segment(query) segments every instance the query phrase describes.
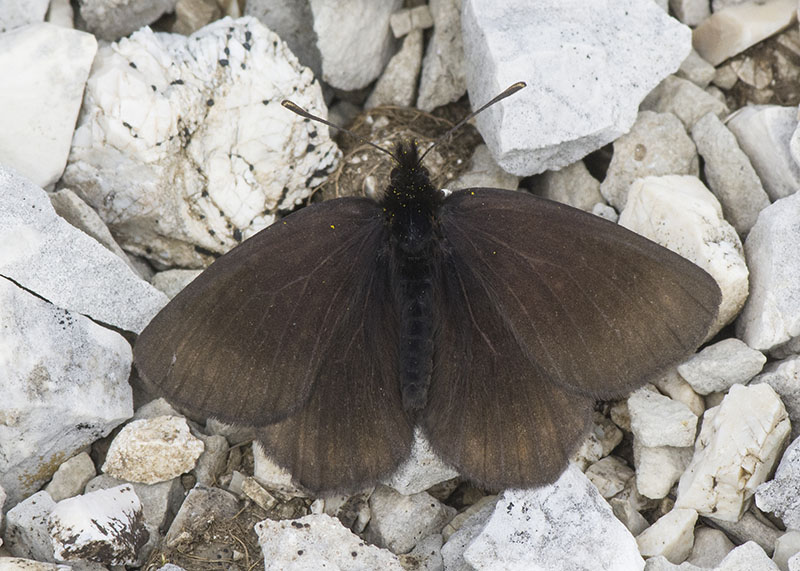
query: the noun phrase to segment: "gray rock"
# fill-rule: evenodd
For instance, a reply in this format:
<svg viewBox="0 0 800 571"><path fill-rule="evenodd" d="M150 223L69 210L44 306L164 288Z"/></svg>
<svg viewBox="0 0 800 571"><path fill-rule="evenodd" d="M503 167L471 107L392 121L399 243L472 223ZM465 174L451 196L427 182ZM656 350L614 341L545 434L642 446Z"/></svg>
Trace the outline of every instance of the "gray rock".
<svg viewBox="0 0 800 571"><path fill-rule="evenodd" d="M7 325L0 330L0 345L8 352L0 382L0 422L3 426L0 436L0 482L7 492L11 506L41 487L64 460L109 432L133 414L131 389L128 380L132 356L129 343L117 333L99 326L87 318L59 308L30 294L4 278L0 278L0 322ZM125 267L113 254L106 254Z"/></svg>
<svg viewBox="0 0 800 571"><path fill-rule="evenodd" d="M669 5L677 19L688 26L695 27L712 14L711 13L708 0L669 0Z"/></svg>
<svg viewBox="0 0 800 571"><path fill-rule="evenodd" d="M776 540L775 550L772 559L782 571L791 571L789 560L794 556L800 552L800 531L796 530L789 530Z"/></svg>
<svg viewBox="0 0 800 571"><path fill-rule="evenodd" d="M469 169L447 185L450 190L481 187L514 190L518 188L520 177L507 173L497 165L490 153L487 146L481 144L476 147L470 160Z"/></svg>
<svg viewBox="0 0 800 571"><path fill-rule="evenodd" d="M10 170L0 166L0 273L54 304L72 312L82 313L100 322L138 333L167 301L166 297L136 275L127 264L92 238L74 227L57 215L44 191Z"/></svg>
<svg viewBox="0 0 800 571"><path fill-rule="evenodd" d="M623 525L614 516L609 506L585 476L575 466L570 466L554 484L533 490L506 490L480 533L469 543L464 552L464 560L476 569L518 569L550 571L577 569L631 570L642 569L644 565L634 539Z"/></svg>
<svg viewBox="0 0 800 571"><path fill-rule="evenodd" d="M174 269L159 272L152 277L151 283L154 287L166 294L168 298L172 299L176 295L193 280L202 273L202 270Z"/></svg>
<svg viewBox="0 0 800 571"><path fill-rule="evenodd" d="M297 57L301 64L312 69L316 77L321 77L322 73L321 55L319 51L310 4L306 2L298 2L294 0L248 0L245 7L245 15L255 17L287 43L290 50Z"/></svg>
<svg viewBox="0 0 800 571"><path fill-rule="evenodd" d="M45 489L50 495L53 500L57 502L83 493L87 483L96 475L96 470L94 464L89 455L85 452L81 452L60 465L54 474L50 482Z"/></svg>
<svg viewBox="0 0 800 571"><path fill-rule="evenodd" d="M401 563L407 571L444 571L444 564L441 549L443 545L443 538L441 534L433 534L419 541L412 551L399 557Z"/></svg>
<svg viewBox="0 0 800 571"><path fill-rule="evenodd" d="M735 135L741 148L749 158L762 183L765 191L773 202L795 193L800 187L800 167L792 156L790 144L798 123L796 107L769 105L748 105L741 108L727 118L726 125Z"/></svg>
<svg viewBox="0 0 800 571"><path fill-rule="evenodd" d="M144 27L122 43L101 47L87 85L82 111L63 182L96 209L124 249L162 266L203 267L213 259L207 252L223 253L271 223L279 209L293 209L336 163L339 152L324 126L308 123L278 104L289 93L295 103L315 114L326 114L321 91L310 70L302 68L283 42L254 18L220 19L189 37L155 33Z"/></svg>
<svg viewBox="0 0 800 571"><path fill-rule="evenodd" d="M544 172L535 183L534 192L546 198L567 204L576 208L590 212L599 203L605 204L605 200L600 192L600 182L590 174L583 161L578 161L559 170L552 170Z"/></svg>
<svg viewBox="0 0 800 571"><path fill-rule="evenodd" d="M694 540L694 529L698 516L697 512L691 509L672 509L656 521L649 527L637 536L636 540L641 554L646 557L662 556L674 563L681 563L687 558L691 551Z"/></svg>
<svg viewBox="0 0 800 571"><path fill-rule="evenodd" d="M189 543L215 521L219 521L231 518L239 512L239 503L236 497L229 493L218 488L212 488L199 484L190 490L174 519L165 537L166 545L170 547L179 547L185 543Z"/></svg>
<svg viewBox="0 0 800 571"><path fill-rule="evenodd" d="M669 446L674 447L688 447L694 444L695 435L698 417L684 404L644 387L632 393L628 398L628 408L631 419L631 431L642 446L651 447Z"/></svg>
<svg viewBox="0 0 800 571"><path fill-rule="evenodd" d="M399 38L404 36L415 30L423 30L433 26L433 17L430 9L428 5L424 4L416 7L402 9L392 14L390 18L390 25L395 38Z"/></svg>
<svg viewBox="0 0 800 571"><path fill-rule="evenodd" d="M699 153L704 159L704 174L710 189L720 201L725 217L741 235L746 235L755 223L760 212L771 203L760 181L747 156L739 147L735 136L728 130L714 113L708 113L695 123L691 133Z"/></svg>
<svg viewBox="0 0 800 571"><path fill-rule="evenodd" d="M66 163L85 84L97 49L97 41L90 34L45 23L40 23L14 30L0 35L0 75L3 79L3 88L0 92L0 154L3 166L12 168L42 187L50 187L60 178ZM3 2L2 12L7 8Z"/></svg>
<svg viewBox="0 0 800 571"><path fill-rule="evenodd" d="M364 536L372 543L384 547L397 554L407 553L423 538L434 533L439 533L447 522L456 514L455 508L444 505L425 492L405 496L386 486L378 486L370 497L369 503L372 515Z"/></svg>
<svg viewBox="0 0 800 571"><path fill-rule="evenodd" d="M697 154L695 145L686 133L684 127L675 115L668 113L658 113L651 111L643 111L639 115L630 132L618 138L614 143L614 153L605 178L600 187L600 191L610 205L621 211L626 205L629 188L635 179L649 176L674 175L698 175L699 171Z"/></svg>
<svg viewBox="0 0 800 571"><path fill-rule="evenodd" d="M422 62L423 42L423 30L414 30L405 37L401 48L389 61L365 104L366 109L382 105L391 105L403 107L409 107L413 105L417 81Z"/></svg>
<svg viewBox="0 0 800 571"><path fill-rule="evenodd" d="M109 565L135 564L139 552L149 539L149 534L144 525L141 502L130 484L120 486L62 500L53 508L48 517L48 526L57 560L64 561L83 559Z"/></svg>
<svg viewBox="0 0 800 571"><path fill-rule="evenodd" d="M693 49L682 63L675 75L688 80L699 87L706 88L714 78L716 74L716 68L705 60ZM703 0L699 1L702 5Z"/></svg>
<svg viewBox="0 0 800 571"><path fill-rule="evenodd" d="M715 568L722 562L729 552L733 550L735 546L725 534L720 530L700 525L694 530L694 543L692 550L687 562L703 568Z"/></svg>
<svg viewBox="0 0 800 571"><path fill-rule="evenodd" d="M228 443L224 436L216 435L205 435L201 433L195 433L195 436L203 442L204 446L204 450L197 460L196 464L193 471L196 477L197 482L209 486L216 484L218 478L222 473L226 466L229 448Z"/></svg>
<svg viewBox="0 0 800 571"><path fill-rule="evenodd" d="M444 464L432 449L420 429L415 429L415 440L409 457L395 472L391 477L386 479L383 483L401 494L407 495L420 493L435 485L458 476L458 472L453 468Z"/></svg>
<svg viewBox="0 0 800 571"><path fill-rule="evenodd" d="M457 100L466 93L466 75L461 24L461 10L462 0L430 0L429 6L434 23L434 29L424 57L416 107L425 111L431 111L435 108Z"/></svg>
<svg viewBox="0 0 800 571"><path fill-rule="evenodd" d="M653 2L626 0L605 4L590 3L566 5L555 0L532 2L521 0L500 3L489 0L464 0L462 19L468 86L471 100L478 106L488 101L502 88L516 80L528 81L528 88L481 114L475 122L500 166L511 173L525 176L568 165L617 138L630 129L636 119L639 103L658 82L677 69L691 49L690 30L670 17Z"/></svg>
<svg viewBox="0 0 800 571"><path fill-rule="evenodd" d="M767 383L779 394L788 414L792 425L791 440L795 440L800 434L800 356L794 356L781 361L770 363L761 374L755 377L749 384Z"/></svg>
<svg viewBox="0 0 800 571"><path fill-rule="evenodd" d="M483 500L475 504L463 513L458 515L451 523L456 523L456 520L464 516L455 530L448 531L447 526L444 531L445 543L441 550L445 569L457 571L473 571L474 567L464 559L465 550L478 535L482 532L495 510L498 501L497 497L488 496Z"/></svg>
<svg viewBox="0 0 800 571"><path fill-rule="evenodd" d="M729 113L726 104L689 80L672 75L666 78L654 89L649 93L640 106L640 111L648 110L663 113L672 113L680 119L686 130L690 131L698 120L709 113L722 117Z"/></svg>
<svg viewBox="0 0 800 571"><path fill-rule="evenodd" d="M735 522L726 521L711 517L708 518L715 526L721 530L736 544L740 544L751 541L756 543L759 546L769 555L772 555L775 543L783 532L779 530L770 522L766 521L763 515L759 517L754 515L752 511L748 511L743 514L739 521Z"/></svg>
<svg viewBox="0 0 800 571"><path fill-rule="evenodd" d="M796 492L800 487L800 439L796 439L786 450L775 473L773 479L760 485L756 492L756 505L763 511L771 512L779 518L788 529L800 529L800 498Z"/></svg>
<svg viewBox="0 0 800 571"><path fill-rule="evenodd" d="M374 2L370 0L342 0L333 4L325 0L310 0L314 31L317 36L317 46L321 55L322 69L322 78L330 85L336 88L349 91L364 88L378 76L392 55L394 41L389 24L390 15L398 10L402 4L402 0L391 0L384 2Z"/></svg>
<svg viewBox="0 0 800 571"><path fill-rule="evenodd" d="M0 556L0 570L5 571L73 571L74 569L71 565L47 563L24 558Z"/></svg>
<svg viewBox="0 0 800 571"><path fill-rule="evenodd" d="M255 529L265 560L265 571L282 571L288 569L340 569L344 571L371 570L402 571L403 569L396 555L387 550L365 544L363 540L342 526L340 522L324 514L313 514L298 519L278 521L265 520L256 524Z"/></svg>
<svg viewBox="0 0 800 571"><path fill-rule="evenodd" d="M763 351L770 351L781 345L791 342L800 336L800 234L797 230L797 221L800 217L800 192L777 201L763 211L749 234L744 247L750 273L750 295L737 321L737 336L751 347Z"/></svg>
<svg viewBox="0 0 800 571"><path fill-rule="evenodd" d="M707 395L713 392L725 392L735 384L745 384L761 371L767 359L762 353L750 348L740 340L733 338L728 338L707 347L690 358L684 363L678 366L678 372L692 387L698 394Z"/></svg>
<svg viewBox="0 0 800 571"><path fill-rule="evenodd" d="M102 40L114 41L156 21L163 14L174 11L176 0L79 0L79 14L85 25L86 29Z"/></svg>
<svg viewBox="0 0 800 571"><path fill-rule="evenodd" d="M28 558L44 562L55 562L54 551L47 525L48 516L56 504L47 492L42 491L34 494L18 504L6 513L6 517L4 537L4 548L17 557Z"/></svg>

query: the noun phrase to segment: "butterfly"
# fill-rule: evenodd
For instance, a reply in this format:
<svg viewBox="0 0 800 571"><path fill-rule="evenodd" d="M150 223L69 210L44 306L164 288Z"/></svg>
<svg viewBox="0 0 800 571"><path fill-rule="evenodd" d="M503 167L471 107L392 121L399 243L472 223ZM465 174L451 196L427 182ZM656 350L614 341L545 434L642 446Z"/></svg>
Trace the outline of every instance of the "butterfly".
<svg viewBox="0 0 800 571"><path fill-rule="evenodd" d="M717 315L721 294L715 280L698 266L671 251L600 217L524 192L475 187L447 194L433 186L415 142L404 142L390 153L396 162L387 189L379 199L347 197L310 205L272 224L221 257L173 299L142 332L133 349L139 375L173 403L193 414L255 428L266 453L310 491L357 491L382 480L408 458L417 426L443 461L457 469L462 476L487 489L535 487L555 481L586 434L596 399L620 398L689 355L703 341ZM483 108L522 87L517 83Z"/></svg>

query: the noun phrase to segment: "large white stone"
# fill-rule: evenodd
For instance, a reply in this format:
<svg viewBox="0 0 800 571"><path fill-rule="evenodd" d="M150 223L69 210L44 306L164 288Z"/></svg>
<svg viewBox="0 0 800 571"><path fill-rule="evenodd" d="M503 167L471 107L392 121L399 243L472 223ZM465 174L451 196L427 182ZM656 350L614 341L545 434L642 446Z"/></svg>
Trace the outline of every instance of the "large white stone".
<svg viewBox="0 0 800 571"><path fill-rule="evenodd" d="M6 522L4 535L5 539L4 549L8 550L13 556L28 558L44 562L55 562L53 546L47 524L49 514L56 504L46 491L41 491L32 495L9 510L6 515Z"/></svg>
<svg viewBox="0 0 800 571"><path fill-rule="evenodd" d="M726 125L734 133L741 148L749 158L761 181L766 192L772 201L791 195L800 189L800 167L791 152L791 142L798 125L797 107L770 105L748 105L741 108L726 119Z"/></svg>
<svg viewBox="0 0 800 571"><path fill-rule="evenodd" d="M674 447L685 447L692 446L694 442L698 417L684 404L673 400L657 392L645 388L641 388L630 395L628 399L628 408L631 419L631 431L642 446L651 447L669 446Z"/></svg>
<svg viewBox="0 0 800 571"><path fill-rule="evenodd" d="M701 514L723 520L736 521L748 507L757 487L764 482L776 463L790 430L790 423L784 407L774 390L769 385L762 384L753 386L734 385L720 406L707 410L704 416L702 428L695 446L695 453L691 463L679 482L676 507L693 508Z"/></svg>
<svg viewBox="0 0 800 571"><path fill-rule="evenodd" d="M309 0L314 20L314 30L317 36L317 46L321 55L322 69L322 77L331 86L345 90L356 90L365 87L378 76L392 54L393 39L389 24L390 16L402 6L402 0L391 0L380 2L369 0L340 0L336 2L325 0Z"/></svg>
<svg viewBox="0 0 800 571"><path fill-rule="evenodd" d="M275 571L313 569L335 569L343 571L356 571L378 569L389 571L402 571L403 569L396 555L387 550L365 544L363 540L344 527L338 520L324 514L312 514L298 519L277 521L267 519L254 525L265 560L265 571Z"/></svg>
<svg viewBox="0 0 800 571"><path fill-rule="evenodd" d="M761 371L767 359L763 354L749 347L741 341L735 338L728 338L707 347L690 358L684 363L678 366L678 372L699 394L706 395L715 392L721 392L726 391L735 384L745 384Z"/></svg>
<svg viewBox="0 0 800 571"><path fill-rule="evenodd" d="M769 351L781 345L796 342L800 332L800 230L797 225L800 218L800 192L777 201L762 212L745 243L745 252L750 270L751 293L737 322L737 336L754 349Z"/></svg>
<svg viewBox="0 0 800 571"><path fill-rule="evenodd" d="M695 124L691 131L692 137L704 162L703 170L710 189L720 201L726 218L741 235L746 235L755 223L759 213L771 203L749 159L740 148L734 135L723 124L715 114L709 112Z"/></svg>
<svg viewBox="0 0 800 571"><path fill-rule="evenodd" d="M582 472L572 464L555 483L538 489L526 490L506 490L482 530L469 543L464 552L464 560L476 570L563 571L577 569L594 569L628 571L641 570L644 566L633 536L614 516L609 506Z"/></svg>
<svg viewBox="0 0 800 571"><path fill-rule="evenodd" d="M701 56L715 66L755 44L787 27L796 20L797 0L769 0L756 2L746 2L717 11L698 26L693 33L693 46Z"/></svg>
<svg viewBox="0 0 800 571"><path fill-rule="evenodd" d="M252 17L235 20L224 18L189 36L153 33L146 27L126 39L99 49L88 83L84 103L64 177L65 183L97 210L125 249L166 265L200 267L212 260L208 252L223 253L272 222L278 209L290 210L303 200L335 164L339 152L324 125L308 122L279 105L287 97L316 115L326 115L321 91L310 70L302 67L281 40Z"/></svg>
<svg viewBox="0 0 800 571"><path fill-rule="evenodd" d="M3 86L0 92L0 164L12 168L42 187L50 187L60 178L66 163L87 77L97 49L97 42L91 34L40 22L0 35L0 74Z"/></svg>
<svg viewBox="0 0 800 571"><path fill-rule="evenodd" d="M59 308L30 294L4 278L0 278L0 378L0 482L9 496L9 505L13 505L40 488L66 458L103 436L133 414L131 389L128 380L132 357L130 345L122 336L93 322L87 318Z"/></svg>
<svg viewBox="0 0 800 571"><path fill-rule="evenodd" d="M64 561L84 559L110 565L122 565L135 562L139 551L150 538L144 525L141 501L129 483L113 488L101 490L59 501L48 516L48 528L52 538L56 560Z"/></svg>
<svg viewBox="0 0 800 571"><path fill-rule="evenodd" d="M641 554L646 557L663 556L673 563L681 563L689 556L694 542L694 528L698 515L694 509L685 509L675 508L660 518L646 530L637 536L636 540Z"/></svg>
<svg viewBox="0 0 800 571"><path fill-rule="evenodd" d="M710 191L696 177L671 175L660 177L648 177L635 181L630 190L626 207L620 215L620 224L678 253L704 269L717 281L722 293L722 300L717 320L711 328L711 334L716 333L739 313L748 295L748 269L745 263L741 242L734 228L724 220L720 204Z"/></svg>
<svg viewBox="0 0 800 571"><path fill-rule="evenodd" d="M87 315L95 320L138 333L167 302L167 297L137 276L127 264L96 241L58 216L43 190L9 169L0 166L0 273L54 304L67 310Z"/></svg>
<svg viewBox="0 0 800 571"><path fill-rule="evenodd" d="M528 87L512 98L492 107L477 118L477 125L497 161L506 170L517 175L530 175L569 164L627 132L636 119L639 102L665 77L676 70L691 50L689 29L670 17L651 0L621 0L603 3L559 0L495 2L491 0L463 0L462 21L468 87L471 101L479 106L494 97L500 89L517 81L527 81Z"/></svg>

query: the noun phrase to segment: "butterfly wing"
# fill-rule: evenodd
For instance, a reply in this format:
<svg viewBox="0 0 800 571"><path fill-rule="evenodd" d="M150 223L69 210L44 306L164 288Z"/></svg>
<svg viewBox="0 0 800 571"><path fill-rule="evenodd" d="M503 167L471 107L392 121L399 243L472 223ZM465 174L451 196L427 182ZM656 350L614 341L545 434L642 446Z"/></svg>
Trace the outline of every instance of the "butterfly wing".
<svg viewBox="0 0 800 571"><path fill-rule="evenodd" d="M446 199L441 212L442 272L438 279L436 354L427 407L421 423L435 450L469 477L490 487L539 485L555 478L583 437L593 399L621 396L687 355L701 343L715 317L721 295L713 278L687 260L621 227L575 209L523 193L490 189L472 189L455 193Z"/></svg>
<svg viewBox="0 0 800 571"><path fill-rule="evenodd" d="M262 231L216 261L181 292L151 322L138 338L134 351L136 367L147 382L155 385L168 400L199 415L242 425L263 426L286 417L307 403L316 382L334 383L344 401L352 394L346 378L326 378L325 367L352 339L362 317L359 312L365 304L366 285L380 277L381 265L377 258L384 240L382 214L376 203L362 199L342 199L305 208ZM371 364L364 360L351 373L369 376ZM370 300L367 311L384 302L380 289Z"/></svg>

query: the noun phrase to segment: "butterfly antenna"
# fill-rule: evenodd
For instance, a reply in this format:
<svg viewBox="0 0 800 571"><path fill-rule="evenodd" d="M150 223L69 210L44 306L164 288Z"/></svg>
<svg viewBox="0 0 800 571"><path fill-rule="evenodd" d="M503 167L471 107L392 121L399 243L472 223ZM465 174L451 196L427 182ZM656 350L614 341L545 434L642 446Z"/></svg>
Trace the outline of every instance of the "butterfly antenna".
<svg viewBox="0 0 800 571"><path fill-rule="evenodd" d="M517 82L507 88L491 100L475 111L466 116L452 127L443 135L436 140L419 158L418 163L419 165L426 155L438 144L446 140L457 130L474 117L482 112L489 107L502 100L516 93L528 85L524 82Z"/></svg>
<svg viewBox="0 0 800 571"><path fill-rule="evenodd" d="M368 145L392 157L396 162L400 162L398 158L391 152L357 135L351 131L343 127L334 124L322 118L312 114L291 101L287 100L283 100L281 104L284 107L304 118L318 122L348 134L360 142Z"/></svg>

